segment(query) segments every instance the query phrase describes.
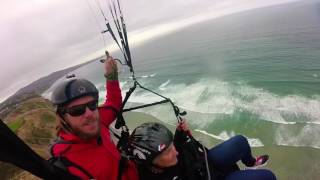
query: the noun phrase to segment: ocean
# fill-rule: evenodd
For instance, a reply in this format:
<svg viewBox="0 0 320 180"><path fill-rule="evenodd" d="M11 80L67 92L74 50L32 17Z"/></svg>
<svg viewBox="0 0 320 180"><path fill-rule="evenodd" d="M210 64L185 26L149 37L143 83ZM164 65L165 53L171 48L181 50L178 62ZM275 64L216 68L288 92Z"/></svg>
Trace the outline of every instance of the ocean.
<svg viewBox="0 0 320 180"><path fill-rule="evenodd" d="M138 80L142 85L171 99L183 110L187 112L186 118L194 131L205 136L221 141L225 140L237 134L241 134L247 137L255 152L271 154L269 166L281 179L316 179L320 177L320 10L320 3L315 1L288 4L253 10L215 19L194 25L168 35L160 37L137 47L131 47L132 58L135 71ZM97 61L74 71L77 76L86 78L94 82L101 91L100 98L102 103L105 93L102 64ZM172 108L167 104L143 109L138 111L149 114L168 124L175 124L176 120ZM162 99L138 88L135 93L129 98L128 107L154 102ZM123 95L133 84L127 67L120 67L120 78ZM120 53L116 53L112 56L123 59Z"/></svg>

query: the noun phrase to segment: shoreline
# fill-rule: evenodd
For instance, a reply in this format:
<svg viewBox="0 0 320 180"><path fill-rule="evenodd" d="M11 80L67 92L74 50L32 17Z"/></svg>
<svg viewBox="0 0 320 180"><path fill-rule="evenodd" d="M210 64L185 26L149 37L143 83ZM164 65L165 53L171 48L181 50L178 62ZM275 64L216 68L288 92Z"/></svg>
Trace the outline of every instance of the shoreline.
<svg viewBox="0 0 320 180"><path fill-rule="evenodd" d="M278 179L284 180L305 179L316 179L320 177L320 150L315 148L307 147L295 147L279 145L256 147L252 147L252 151L253 155L257 155L268 154L270 158L267 165L263 169L268 169L274 172ZM151 115L145 113L139 112L129 112L124 114L124 117L129 128L129 129L133 130L137 125L147 122L159 122L165 124L168 128L174 132L175 126L164 122ZM207 135L193 129L192 128L192 132L195 138L210 148L223 141ZM243 169L245 168L240 161L239 166Z"/></svg>

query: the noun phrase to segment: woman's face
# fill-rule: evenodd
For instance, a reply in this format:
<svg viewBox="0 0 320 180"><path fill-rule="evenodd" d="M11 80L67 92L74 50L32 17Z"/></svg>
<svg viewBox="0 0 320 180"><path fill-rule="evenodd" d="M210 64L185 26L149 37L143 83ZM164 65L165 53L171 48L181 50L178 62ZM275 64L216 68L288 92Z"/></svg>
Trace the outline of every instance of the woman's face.
<svg viewBox="0 0 320 180"><path fill-rule="evenodd" d="M175 148L174 144L172 143L168 148L159 155L153 160L153 164L159 167L166 168L166 167L170 167L176 165L178 161L177 157L178 153Z"/></svg>

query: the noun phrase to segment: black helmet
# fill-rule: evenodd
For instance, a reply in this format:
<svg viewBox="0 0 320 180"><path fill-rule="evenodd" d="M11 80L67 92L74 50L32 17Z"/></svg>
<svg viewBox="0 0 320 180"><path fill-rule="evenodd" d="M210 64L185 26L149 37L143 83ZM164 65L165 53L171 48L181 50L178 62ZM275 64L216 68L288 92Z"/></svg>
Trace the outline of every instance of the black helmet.
<svg viewBox="0 0 320 180"><path fill-rule="evenodd" d="M171 131L166 127L164 125L157 123L154 122L150 123L145 123L135 128L130 137L130 141L132 149L132 153L136 158L137 162L142 163L146 163L151 164L155 157L165 150L173 141L173 135Z"/></svg>
<svg viewBox="0 0 320 180"><path fill-rule="evenodd" d="M93 85L90 81L83 79L71 79L62 82L56 86L52 93L51 100L53 104L59 106L64 105L72 101L73 100L81 97L90 95L91 96L98 100L98 91L94 84Z"/></svg>

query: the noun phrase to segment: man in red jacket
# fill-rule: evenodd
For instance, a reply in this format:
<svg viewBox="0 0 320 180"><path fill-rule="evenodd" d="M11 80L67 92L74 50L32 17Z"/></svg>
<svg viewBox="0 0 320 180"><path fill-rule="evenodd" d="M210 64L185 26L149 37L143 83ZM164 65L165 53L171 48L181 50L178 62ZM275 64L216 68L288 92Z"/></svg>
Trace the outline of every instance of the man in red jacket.
<svg viewBox="0 0 320 180"><path fill-rule="evenodd" d="M57 85L52 94L52 101L57 107L57 114L59 118L58 133L57 131L58 138L55 143L51 146L51 151L52 157L50 161L55 165L68 171L72 174L84 179L113 180L138 180L138 175L135 165L130 161L126 163L123 171L119 174L119 168L120 154L114 143L111 140L108 127L115 119L121 107L122 103L121 91L119 85L117 67L115 60L109 56L105 63L106 90L107 92L105 104L98 108L98 91L92 83L84 79L80 79L72 78Z"/></svg>

